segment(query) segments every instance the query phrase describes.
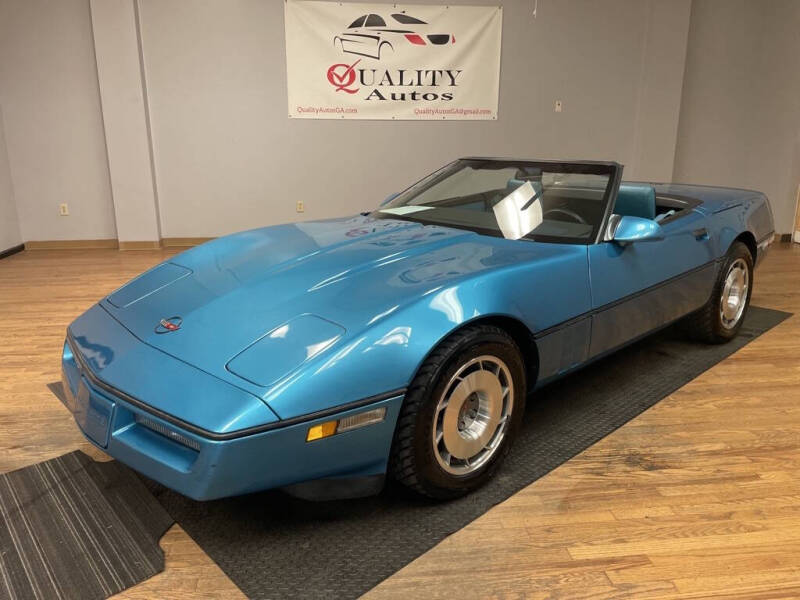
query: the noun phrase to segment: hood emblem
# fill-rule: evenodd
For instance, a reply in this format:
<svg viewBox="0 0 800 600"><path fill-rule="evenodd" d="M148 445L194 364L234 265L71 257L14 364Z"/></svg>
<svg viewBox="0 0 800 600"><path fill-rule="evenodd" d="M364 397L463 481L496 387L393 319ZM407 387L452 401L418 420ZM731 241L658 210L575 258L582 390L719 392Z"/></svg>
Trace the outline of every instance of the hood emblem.
<svg viewBox="0 0 800 600"><path fill-rule="evenodd" d="M178 316L174 316L169 318L162 318L159 323L155 328L155 333L162 334L172 332L177 330L181 328L182 322L182 318Z"/></svg>

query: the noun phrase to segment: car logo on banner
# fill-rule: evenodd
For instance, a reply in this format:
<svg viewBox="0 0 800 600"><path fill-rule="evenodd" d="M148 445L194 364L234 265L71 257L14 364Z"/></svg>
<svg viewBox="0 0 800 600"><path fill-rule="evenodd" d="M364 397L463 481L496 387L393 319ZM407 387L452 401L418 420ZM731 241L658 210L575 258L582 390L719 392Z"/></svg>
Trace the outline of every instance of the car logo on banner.
<svg viewBox="0 0 800 600"><path fill-rule="evenodd" d="M427 27L428 23L420 19L410 16L403 11L398 13L393 13L386 19L377 14L370 14L361 16L351 23L345 31L333 38L334 46L340 48L342 52L352 54L374 58L380 60L382 55L399 51L408 45L421 46L427 46L433 48L455 42L455 36L451 34L436 33L427 35L418 33L420 27Z"/></svg>
<svg viewBox="0 0 800 600"><path fill-rule="evenodd" d="M411 16L402 11L393 13L388 18L390 25L382 16L373 13L359 16L346 30L333 38L333 45L343 53L379 60L387 54L413 46L424 46L432 48L456 42L453 34L435 34L421 35L416 31L429 25L425 21ZM448 85L444 73L449 77L449 86L456 87L461 70L420 70L413 72L399 69L393 78L389 70L384 71L375 88L366 100L388 100L377 87L414 86L436 87ZM361 89L352 87L358 80L363 86L376 86L376 70L363 68L356 71L355 66L362 61L358 59L352 65L337 63L330 66L327 72L327 78L337 91L343 91L349 94L355 94ZM453 100L453 92L438 94L430 92L419 97L425 100ZM410 100L417 100L419 95L411 91ZM401 93L399 99L405 100L406 93ZM396 101L399 97L393 93L391 99Z"/></svg>
<svg viewBox="0 0 800 600"><path fill-rule="evenodd" d="M178 316L174 316L169 318L162 318L159 322L154 331L158 334L163 334L172 332L176 331L180 329L182 325L182 318Z"/></svg>
<svg viewBox="0 0 800 600"><path fill-rule="evenodd" d="M287 72L290 116L306 118L428 119L496 119L499 77L502 7L450 6L410 6L406 9L396 5L322 2L315 0L286 0Z"/></svg>

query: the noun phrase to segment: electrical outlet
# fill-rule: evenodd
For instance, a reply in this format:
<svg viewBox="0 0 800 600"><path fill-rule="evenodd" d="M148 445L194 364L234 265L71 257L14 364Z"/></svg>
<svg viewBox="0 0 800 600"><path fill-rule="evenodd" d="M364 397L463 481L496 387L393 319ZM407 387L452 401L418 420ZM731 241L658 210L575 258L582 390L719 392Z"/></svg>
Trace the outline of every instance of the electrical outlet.
<svg viewBox="0 0 800 600"><path fill-rule="evenodd" d="M296 204L296 212L301 213L305 212L304 211L304 202L302 201L297 201Z"/></svg>
<svg viewBox="0 0 800 600"><path fill-rule="evenodd" d="M59 206L59 212L60 216L69 216L69 211L68 204L66 203L61 203Z"/></svg>
<svg viewBox="0 0 800 600"><path fill-rule="evenodd" d="M554 112L559 113L563 112L562 111L562 101L560 100L556 100L554 106Z"/></svg>

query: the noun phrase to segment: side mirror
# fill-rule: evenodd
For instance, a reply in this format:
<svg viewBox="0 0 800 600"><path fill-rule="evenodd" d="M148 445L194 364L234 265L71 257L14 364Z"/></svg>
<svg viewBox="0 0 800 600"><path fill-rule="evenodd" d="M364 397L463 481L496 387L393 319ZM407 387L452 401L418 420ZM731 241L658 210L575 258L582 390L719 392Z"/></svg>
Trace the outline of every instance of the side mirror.
<svg viewBox="0 0 800 600"><path fill-rule="evenodd" d="M607 241L613 241L622 245L635 242L654 241L664 240L664 235L661 226L654 220L638 217L613 214L610 219L605 239Z"/></svg>
<svg viewBox="0 0 800 600"><path fill-rule="evenodd" d="M394 193L387 196L387 197L380 205L380 206L384 206L386 205L396 198L399 194L400 193Z"/></svg>

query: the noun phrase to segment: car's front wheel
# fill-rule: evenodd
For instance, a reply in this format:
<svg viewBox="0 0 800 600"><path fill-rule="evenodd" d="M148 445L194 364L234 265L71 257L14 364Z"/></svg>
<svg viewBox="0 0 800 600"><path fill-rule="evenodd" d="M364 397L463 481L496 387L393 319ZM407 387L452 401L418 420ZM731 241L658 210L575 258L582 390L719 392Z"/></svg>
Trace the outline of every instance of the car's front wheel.
<svg viewBox="0 0 800 600"><path fill-rule="evenodd" d="M477 325L457 332L437 347L423 364L409 389L397 424L390 461L390 470L395 479L424 495L439 499L453 498L467 493L484 484L493 474L507 453L521 423L526 391L524 366L519 350L511 337L495 326Z"/></svg>

